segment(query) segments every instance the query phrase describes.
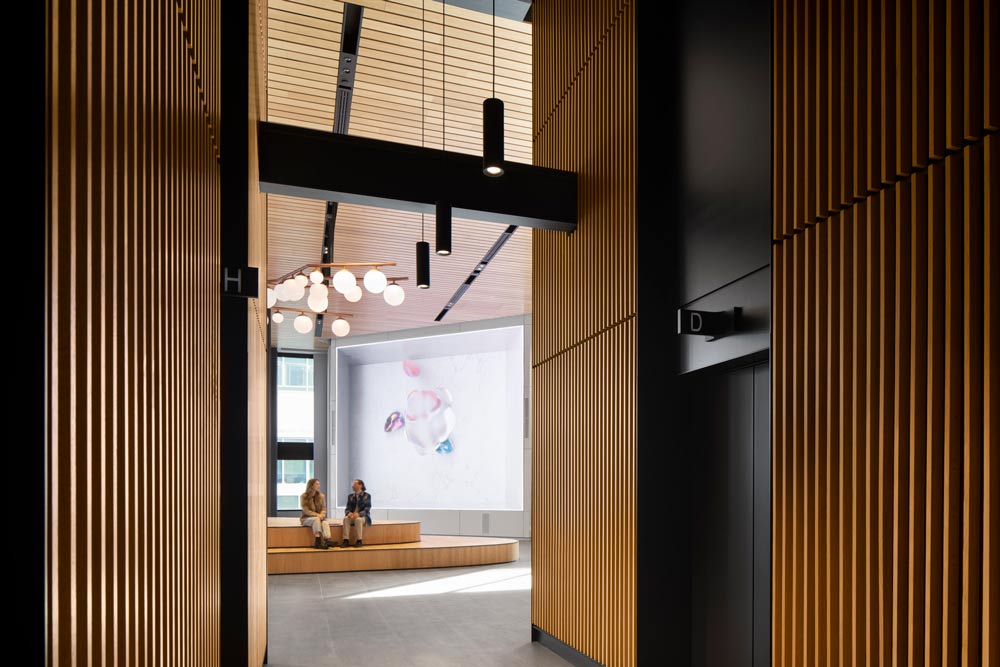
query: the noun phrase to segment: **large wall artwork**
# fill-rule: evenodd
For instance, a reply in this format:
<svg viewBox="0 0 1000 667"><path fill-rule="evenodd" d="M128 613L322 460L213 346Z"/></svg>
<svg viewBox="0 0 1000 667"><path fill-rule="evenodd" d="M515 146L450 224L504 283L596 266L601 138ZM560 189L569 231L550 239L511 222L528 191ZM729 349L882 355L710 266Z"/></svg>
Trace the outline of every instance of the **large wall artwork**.
<svg viewBox="0 0 1000 667"><path fill-rule="evenodd" d="M345 490L355 476L364 479L378 507L392 509L445 509L518 510L522 509L523 461L523 330L519 327L507 328L338 348L337 393L337 491Z"/></svg>

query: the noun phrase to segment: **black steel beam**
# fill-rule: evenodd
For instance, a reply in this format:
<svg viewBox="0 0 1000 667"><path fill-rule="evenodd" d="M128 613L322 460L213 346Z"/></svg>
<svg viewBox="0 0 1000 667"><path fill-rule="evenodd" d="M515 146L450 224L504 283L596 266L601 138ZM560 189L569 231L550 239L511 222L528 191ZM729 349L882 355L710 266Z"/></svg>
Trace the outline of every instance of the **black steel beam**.
<svg viewBox="0 0 1000 667"><path fill-rule="evenodd" d="M482 173L481 158L477 156L278 124L261 122L258 133L261 192L433 214L435 202L439 200L451 202L455 217L565 232L575 231L577 216L577 181L575 173L512 162L506 162L504 177L491 179Z"/></svg>

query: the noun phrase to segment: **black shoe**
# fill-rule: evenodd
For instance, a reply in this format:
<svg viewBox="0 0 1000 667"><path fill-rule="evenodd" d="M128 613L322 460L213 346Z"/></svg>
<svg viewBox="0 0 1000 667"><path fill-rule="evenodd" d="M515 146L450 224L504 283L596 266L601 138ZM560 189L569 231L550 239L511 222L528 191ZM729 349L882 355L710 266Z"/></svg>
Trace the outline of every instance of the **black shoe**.
<svg viewBox="0 0 1000 667"><path fill-rule="evenodd" d="M348 540L344 539L341 545L342 548L346 548L350 546Z"/></svg>
<svg viewBox="0 0 1000 667"><path fill-rule="evenodd" d="M362 547L363 545L361 540L360 539L355 542L354 547Z"/></svg>
<svg viewBox="0 0 1000 667"><path fill-rule="evenodd" d="M313 547L316 549L320 549L324 547L321 546L322 542L322 538L318 536L317 535L314 539L314 543Z"/></svg>
<svg viewBox="0 0 1000 667"><path fill-rule="evenodd" d="M328 539L324 538L321 540L321 544L320 548L324 550L328 549L330 545L330 543Z"/></svg>

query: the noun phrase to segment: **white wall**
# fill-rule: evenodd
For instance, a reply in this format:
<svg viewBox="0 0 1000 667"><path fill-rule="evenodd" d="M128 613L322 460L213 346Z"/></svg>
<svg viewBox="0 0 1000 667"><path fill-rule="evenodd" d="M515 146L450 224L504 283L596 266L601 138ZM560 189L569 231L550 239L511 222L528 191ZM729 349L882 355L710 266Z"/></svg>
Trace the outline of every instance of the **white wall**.
<svg viewBox="0 0 1000 667"><path fill-rule="evenodd" d="M330 433L327 488L331 489L331 497L343 504L349 490L350 448L346 446L352 434L350 411L342 408L343 415L338 413L338 387L346 386L350 379L349 365L338 362L337 345L345 347L372 343L516 326L523 326L523 371L520 375L523 386L521 397L524 406L523 421L521 425L522 487L521 510L415 509L387 509L379 506L376 495L372 514L373 520L386 519L415 519L421 521L423 533L430 534L478 535L530 537L531 456L530 445L530 356L531 316L521 316L360 336L352 336L337 341L331 346L329 396ZM343 513L343 506L338 504L337 513ZM341 442L346 444L342 451L337 448Z"/></svg>

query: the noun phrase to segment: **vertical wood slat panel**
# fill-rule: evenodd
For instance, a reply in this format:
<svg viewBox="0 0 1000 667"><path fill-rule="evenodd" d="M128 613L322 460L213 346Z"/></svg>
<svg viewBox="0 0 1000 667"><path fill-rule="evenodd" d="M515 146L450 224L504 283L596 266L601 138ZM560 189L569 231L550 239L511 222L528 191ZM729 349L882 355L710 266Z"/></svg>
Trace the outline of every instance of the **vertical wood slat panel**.
<svg viewBox="0 0 1000 667"><path fill-rule="evenodd" d="M775 71L789 63L775 93L776 116L790 109L791 129L775 118L775 157L775 180L796 185L775 208L773 357L774 361L773 658L775 665L881 663L935 665L996 664L996 583L990 560L995 550L995 466L991 404L993 303L991 251L996 177L990 166L996 131L991 124L993 0L884 0L871 3L786 3L775 11L774 45L789 44L789 60L776 50ZM824 110L823 90L845 93ZM839 154L823 153L839 130ZM834 184L838 167L846 175L839 192ZM840 301L830 299L826 285L836 286ZM818 145L807 130L815 126Z"/></svg>
<svg viewBox="0 0 1000 667"><path fill-rule="evenodd" d="M219 3L130 3L114 0L93 3L53 0L48 17L49 201L48 299L49 303L49 504L63 519L51 536L48 557L48 652L53 664L214 664L218 663L219 523L214 495L218 471L218 328L204 321L160 316L185 306L208 312L218 311L219 164L203 96L217 93L218 40L204 39L218 23Z"/></svg>
<svg viewBox="0 0 1000 667"><path fill-rule="evenodd" d="M983 663L986 667L998 667L1000 663L1000 573L996 572L997 546L1000 536L1000 474L997 452L1000 435L997 422L1000 411L1000 400L993 395L1000 369L996 347L997 331L997 319L1000 314L999 272L996 258L1000 252L1000 208L997 201L1000 196L1000 174L998 170L1000 147L995 136L987 136L984 143L984 328L983 430L984 434L983 527L983 609L982 613Z"/></svg>
<svg viewBox="0 0 1000 667"><path fill-rule="evenodd" d="M864 3L865 9L864 21L866 46L866 57L865 79L866 83L865 110L867 141L864 149L866 177L861 194L877 192L881 185L882 117L883 92L882 51L883 33L881 3L877 0L868 0Z"/></svg>
<svg viewBox="0 0 1000 667"><path fill-rule="evenodd" d="M912 143L913 132L911 126L913 118L912 107L912 90L914 81L912 35L913 24L912 19L914 0L896 0L895 53L895 61L898 68L895 77L896 86L895 97L894 147L896 151L893 178L904 176L910 172L915 164Z"/></svg>
<svg viewBox="0 0 1000 667"><path fill-rule="evenodd" d="M959 149L963 143L965 114L963 109L965 76L964 71L964 9L962 0L949 0L945 4L945 90L945 147L952 151Z"/></svg>
<svg viewBox="0 0 1000 667"><path fill-rule="evenodd" d="M996 71L996 0L880 0L874 4L857 0L785 0L774 7L773 73L775 82L773 131L776 144L773 153L775 217L772 237L778 241L928 165L960 150L966 142L979 140L985 131L999 130L991 102L997 95L990 75Z"/></svg>
<svg viewBox="0 0 1000 667"><path fill-rule="evenodd" d="M806 10L807 3L791 0L792 16L790 39L792 53L791 64L793 73L792 96L793 100L792 105L793 129L791 136L791 147L793 154L791 169L791 179L793 184L792 217L786 221L786 233L803 229L806 218L806 177L807 143L805 129L806 77L805 79L806 61L805 55L807 27Z"/></svg>
<svg viewBox="0 0 1000 667"><path fill-rule="evenodd" d="M964 97L962 101L963 117L963 138L968 141L973 141L982 137L984 112L984 87L987 83L984 79L984 33L985 23L983 0L963 0L963 91Z"/></svg>
<svg viewBox="0 0 1000 667"><path fill-rule="evenodd" d="M928 170L928 309L927 404L926 514L926 562L925 665L942 665L942 611L943 577L942 560L944 488L943 442L944 438L944 386L945 380L944 357L945 284L944 277L945 253L945 191L944 164L932 164Z"/></svg>
<svg viewBox="0 0 1000 667"><path fill-rule="evenodd" d="M815 16L813 21L815 37L814 44L814 61L813 68L815 72L813 92L814 105L814 138L815 152L813 177L815 197L812 215L813 220L824 218L832 211L829 201L829 176L832 171L829 164L828 150L829 146L828 131L830 116L831 98L828 94L830 81L830 72L828 63L829 51L829 43L833 36L828 28L830 15L829 10L830 0L815 0Z"/></svg>
<svg viewBox="0 0 1000 667"><path fill-rule="evenodd" d="M775 0L773 4L773 24L776 28L774 46L772 50L772 97L773 116L772 121L772 137L782 137L782 141L773 141L772 156L774 167L772 198L773 206L780 211L773 217L772 238L780 238L783 234L782 223L788 216L785 178L788 171L784 168L785 154L788 144L785 134L786 123L785 94L788 85L785 80L786 70L784 63L786 45L785 40L787 33L785 26L786 14L786 0Z"/></svg>
<svg viewBox="0 0 1000 667"><path fill-rule="evenodd" d="M912 77L910 106L912 114L909 139L911 143L910 164L914 167L925 167L928 161L929 121L929 57L930 41L928 35L930 17L928 5L930 0L913 0L911 15L911 33ZM901 137L906 138L906 133L901 133Z"/></svg>
<svg viewBox="0 0 1000 667"><path fill-rule="evenodd" d="M1000 83L996 82L1000 74L1000 8L997 0L983 0L984 10L984 77L985 86L984 95L984 125L986 129L995 130L1000 130Z"/></svg>
<svg viewBox="0 0 1000 667"><path fill-rule="evenodd" d="M246 523L248 561L248 667L256 667L264 662L267 649L267 546L266 542L268 466L267 459L268 369L267 312L259 299L248 300L247 317L248 381L248 491ZM266 291L267 257L266 196L260 192L257 180L258 168L256 131L250 131L248 146L248 263L261 268L258 273L258 295ZM247 5L250 12L248 41L251 46L248 56L249 87L248 92L252 128L256 127L256 121L263 118L265 109L266 51L263 38L267 33L266 0L248 0Z"/></svg>
<svg viewBox="0 0 1000 667"><path fill-rule="evenodd" d="M911 448L909 395L911 362L910 351L911 306L909 283L911 276L912 247L911 182L905 179L895 187L896 224L894 241L895 269L890 284L895 289L895 311L894 324L896 332L894 350L894 411L889 429L893 450L891 478L892 498L891 520L891 556L887 570L891 579L891 630L887 636L887 647L891 652L891 663L897 665L909 663L909 650L910 550L911 543L910 528L910 454Z"/></svg>
<svg viewBox="0 0 1000 667"><path fill-rule="evenodd" d="M534 234L532 243L533 265L532 389L535 406L532 427L532 522L534 583L531 594L531 623L607 666L636 664L636 527L628 526L622 538L595 548L589 529L601 489L635 484L636 285L635 155L634 80L634 5L622 0L593 3L538 3L533 10L534 163L581 173L580 228L574 235ZM611 277L597 292L585 286L594 266L604 266Z"/></svg>
<svg viewBox="0 0 1000 667"><path fill-rule="evenodd" d="M944 157L947 151L946 144L947 88L946 84L947 56L946 44L947 22L947 5L950 0L928 0L929 12L928 26L929 82L928 94L929 112L929 153L931 158L939 159Z"/></svg>
<svg viewBox="0 0 1000 667"><path fill-rule="evenodd" d="M881 26L880 53L881 73L879 77L881 92L881 116L880 171L881 183L886 184L895 180L896 172L897 121L896 100L898 83L903 73L897 69L897 1L901 4L909 0L881 0Z"/></svg>
<svg viewBox="0 0 1000 667"><path fill-rule="evenodd" d="M911 185L911 231L910 278L900 283L910 285L910 326L909 412L908 416L910 433L908 511L909 518L908 609L908 634L906 652L912 665L924 665L925 581L926 555L926 517L927 425L925 420L927 392L919 380L927 377L928 322L927 273L929 262L927 247L927 207L928 197L926 173L921 172L914 175Z"/></svg>
<svg viewBox="0 0 1000 667"><path fill-rule="evenodd" d="M962 369L963 365L962 264L963 239L962 208L962 163L949 158L945 163L945 209L944 306L945 310L944 329L943 501L942 608L942 659L945 664L957 664L960 656L960 624L961 508L962 434Z"/></svg>
<svg viewBox="0 0 1000 667"><path fill-rule="evenodd" d="M981 143L976 143L963 151L964 189L962 198L964 203L963 294L964 332L963 407L962 534L962 593L961 628L962 663L965 667L981 664L982 563L983 435L983 248L983 160Z"/></svg>
<svg viewBox="0 0 1000 667"><path fill-rule="evenodd" d="M852 115L853 125L855 130L852 154L853 170L853 183L849 200L852 202L867 192L867 158L869 134L866 116L867 110L866 100L870 97L866 88L868 57L866 26L869 3L864 0L853 0L853 27L852 31L853 55L853 99L854 105Z"/></svg>
<svg viewBox="0 0 1000 667"><path fill-rule="evenodd" d="M823 103L829 107L828 127L826 133L826 142L827 162L823 176L827 179L826 204L826 214L831 214L841 208L843 165L842 157L843 131L842 121L843 113L841 60L843 32L842 26L843 6L845 0L829 0L826 21L830 26L830 35L827 41L826 63L828 80ZM780 166L775 165L776 173L780 171Z"/></svg>
<svg viewBox="0 0 1000 667"><path fill-rule="evenodd" d="M853 41L854 37L854 16L855 4L854 0L839 0L841 7L841 31L839 64L840 68L840 89L841 139L839 147L841 168L839 203L838 209L853 204L854 178L853 148L856 144L856 84L854 73L856 54Z"/></svg>

